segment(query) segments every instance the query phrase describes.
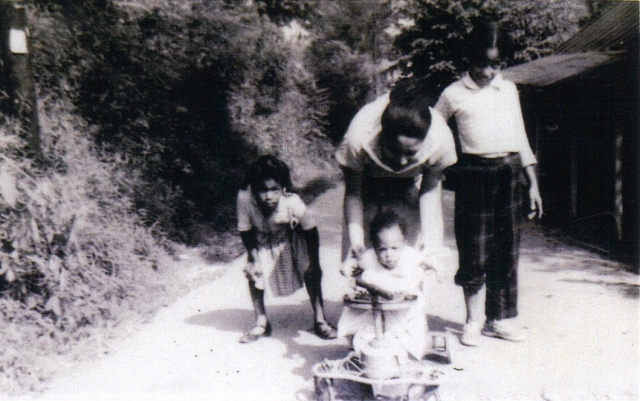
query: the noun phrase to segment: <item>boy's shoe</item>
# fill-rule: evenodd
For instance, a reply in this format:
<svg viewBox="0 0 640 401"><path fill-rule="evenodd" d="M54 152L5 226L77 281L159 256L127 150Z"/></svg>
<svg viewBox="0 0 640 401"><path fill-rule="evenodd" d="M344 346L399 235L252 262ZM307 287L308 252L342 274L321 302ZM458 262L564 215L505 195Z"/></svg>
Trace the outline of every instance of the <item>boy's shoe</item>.
<svg viewBox="0 0 640 401"><path fill-rule="evenodd" d="M520 328L516 326L512 323L504 320L495 320L493 321L487 321L484 326L482 330L482 334L486 336L493 337L515 342L520 342L526 340L526 333Z"/></svg>
<svg viewBox="0 0 640 401"><path fill-rule="evenodd" d="M480 339L480 332L481 332L479 324L475 323L466 323L463 328L463 332L460 338L460 342L464 345L469 346L475 346L479 345Z"/></svg>

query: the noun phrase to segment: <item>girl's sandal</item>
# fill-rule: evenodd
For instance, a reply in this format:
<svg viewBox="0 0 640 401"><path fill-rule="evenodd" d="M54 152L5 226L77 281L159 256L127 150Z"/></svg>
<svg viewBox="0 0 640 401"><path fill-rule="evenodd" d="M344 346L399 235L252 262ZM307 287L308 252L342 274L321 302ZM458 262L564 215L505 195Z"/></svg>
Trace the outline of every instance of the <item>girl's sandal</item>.
<svg viewBox="0 0 640 401"><path fill-rule="evenodd" d="M261 337L267 337L271 335L272 328L269 322L267 322L266 326L258 325L253 326L250 331L246 333L240 338L239 343L249 343L253 342L257 340Z"/></svg>
<svg viewBox="0 0 640 401"><path fill-rule="evenodd" d="M337 338L337 333L335 329L329 323L325 322L316 322L313 329L315 334L322 339L327 340L333 339Z"/></svg>

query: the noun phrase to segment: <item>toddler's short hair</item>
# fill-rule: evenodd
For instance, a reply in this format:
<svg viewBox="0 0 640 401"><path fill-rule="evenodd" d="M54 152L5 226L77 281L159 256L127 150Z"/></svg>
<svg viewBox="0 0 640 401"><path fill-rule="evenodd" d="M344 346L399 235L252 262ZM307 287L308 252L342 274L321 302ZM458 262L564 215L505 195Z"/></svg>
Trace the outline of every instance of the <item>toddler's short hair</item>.
<svg viewBox="0 0 640 401"><path fill-rule="evenodd" d="M397 225L400 229L403 235L406 236L406 222L394 211L389 209L379 213L375 216L370 224L369 235L370 240L375 249L379 244L378 234L385 229L393 227Z"/></svg>
<svg viewBox="0 0 640 401"><path fill-rule="evenodd" d="M272 155L265 155L260 157L249 166L243 185L244 188L250 186L252 192L256 192L263 184L267 179L273 179L285 189L290 191L292 188L292 183L290 175L290 170L286 163Z"/></svg>

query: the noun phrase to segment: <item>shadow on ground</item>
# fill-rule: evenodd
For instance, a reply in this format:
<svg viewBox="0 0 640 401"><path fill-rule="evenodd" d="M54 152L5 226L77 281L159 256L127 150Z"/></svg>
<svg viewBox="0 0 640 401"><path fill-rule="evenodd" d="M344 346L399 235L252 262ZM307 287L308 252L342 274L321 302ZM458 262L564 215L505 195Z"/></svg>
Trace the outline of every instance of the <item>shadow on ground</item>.
<svg viewBox="0 0 640 401"><path fill-rule="evenodd" d="M306 380L312 379L312 366L326 359L336 359L345 357L349 351L348 343L343 339L324 341L314 335L312 329L312 313L308 302L300 302L299 304L277 305L268 305L267 311L273 330L271 337L283 343L286 347L284 358L304 361L303 365L295 368L292 372ZM252 310L234 308L212 311L195 315L184 320L188 324L212 327L222 331L235 332L241 333L249 329L253 323L254 315ZM462 324L443 319L438 316L428 316L428 323L430 331L438 331L461 332ZM342 308L342 302L325 301L325 310L329 321L336 323Z"/></svg>
<svg viewBox="0 0 640 401"><path fill-rule="evenodd" d="M304 365L294 368L292 373L302 377L306 380L312 378L311 368L316 363L326 359L335 359L343 357L348 353L348 348L344 340L321 340L314 335L312 330L313 322L311 308L308 301L297 304L277 305L268 305L266 310L273 329L271 337L283 343L286 347L284 358L304 361ZM254 319L254 313L250 309L229 309L217 310L200 314L188 318L184 321L189 324L213 327L219 330L233 332L243 333L252 326ZM328 320L335 323L342 304L337 302L325 301L325 309Z"/></svg>

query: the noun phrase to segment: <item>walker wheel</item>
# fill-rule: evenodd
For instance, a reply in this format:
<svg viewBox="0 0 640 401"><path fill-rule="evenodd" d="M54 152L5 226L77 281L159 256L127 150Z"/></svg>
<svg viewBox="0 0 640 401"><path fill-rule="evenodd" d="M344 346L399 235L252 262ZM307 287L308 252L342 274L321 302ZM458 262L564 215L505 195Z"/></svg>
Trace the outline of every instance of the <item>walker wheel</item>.
<svg viewBox="0 0 640 401"><path fill-rule="evenodd" d="M407 392L407 401L439 401L440 399L437 390L437 386L426 386L419 384L415 384L410 386Z"/></svg>
<svg viewBox="0 0 640 401"><path fill-rule="evenodd" d="M331 379L315 377L314 379L315 383L315 392L317 401L335 401L334 391L332 386Z"/></svg>

